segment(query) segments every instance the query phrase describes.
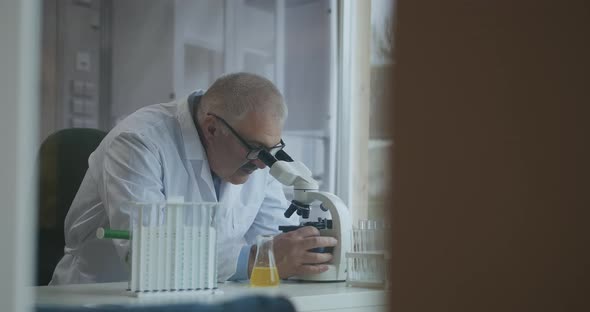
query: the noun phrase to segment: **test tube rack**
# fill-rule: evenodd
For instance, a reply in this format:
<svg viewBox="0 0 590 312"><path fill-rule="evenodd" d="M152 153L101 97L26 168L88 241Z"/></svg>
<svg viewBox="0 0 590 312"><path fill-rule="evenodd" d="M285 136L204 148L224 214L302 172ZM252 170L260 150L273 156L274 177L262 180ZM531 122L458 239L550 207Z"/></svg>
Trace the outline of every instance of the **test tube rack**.
<svg viewBox="0 0 590 312"><path fill-rule="evenodd" d="M217 265L216 232L213 219L214 213L218 203L209 203L181 204L168 203L164 204L143 204L135 205L131 225L131 277L129 283L129 290L138 295L167 292L213 292L217 287Z"/></svg>
<svg viewBox="0 0 590 312"><path fill-rule="evenodd" d="M346 284L349 286L367 287L388 288L388 270L391 257L388 251L386 239L387 235L384 227L379 228L375 226L361 226L352 230L352 251L345 254L347 261L347 275ZM376 221L366 220L362 220L364 224L376 224Z"/></svg>

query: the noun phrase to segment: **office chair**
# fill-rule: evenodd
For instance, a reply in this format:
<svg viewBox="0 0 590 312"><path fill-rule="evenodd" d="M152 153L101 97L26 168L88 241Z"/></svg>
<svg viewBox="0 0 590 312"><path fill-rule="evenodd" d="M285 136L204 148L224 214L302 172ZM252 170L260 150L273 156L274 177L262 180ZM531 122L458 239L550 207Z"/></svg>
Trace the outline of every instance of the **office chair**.
<svg viewBox="0 0 590 312"><path fill-rule="evenodd" d="M88 157L95 150L106 135L103 131L95 129L74 128L61 130L51 135L45 139L40 148L38 157L39 165L38 227L37 266L37 285L47 285L51 279L55 267L64 254L65 239L64 234L64 221L68 211L88 168Z"/></svg>

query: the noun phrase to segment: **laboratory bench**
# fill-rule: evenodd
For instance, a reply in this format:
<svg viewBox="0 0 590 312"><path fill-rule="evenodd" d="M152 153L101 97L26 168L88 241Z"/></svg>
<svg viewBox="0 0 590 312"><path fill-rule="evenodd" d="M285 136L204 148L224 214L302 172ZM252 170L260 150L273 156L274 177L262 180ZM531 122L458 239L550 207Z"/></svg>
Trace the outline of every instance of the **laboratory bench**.
<svg viewBox="0 0 590 312"><path fill-rule="evenodd" d="M345 282L327 283L299 282L295 281L284 281L276 288L252 288L245 282L222 282L217 290L204 292L195 292L185 291L172 293L168 292L140 294L139 296L126 290L129 283L124 282L35 287L37 305L78 306L119 305L159 305L185 303L217 303L249 295L267 295L288 297L298 311L387 311L387 291L383 289L352 287L347 286Z"/></svg>

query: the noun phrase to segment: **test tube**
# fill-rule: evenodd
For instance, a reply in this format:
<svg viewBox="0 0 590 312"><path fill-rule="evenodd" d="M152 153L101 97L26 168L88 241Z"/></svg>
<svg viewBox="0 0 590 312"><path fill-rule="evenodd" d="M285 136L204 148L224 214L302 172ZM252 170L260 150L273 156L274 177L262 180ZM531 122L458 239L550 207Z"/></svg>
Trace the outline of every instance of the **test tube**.
<svg viewBox="0 0 590 312"><path fill-rule="evenodd" d="M385 222L382 220L378 220L380 221L376 221L376 250L384 250L384 234Z"/></svg>
<svg viewBox="0 0 590 312"><path fill-rule="evenodd" d="M185 207L184 230L184 238L183 277L183 282L185 289L192 289L192 236L192 211L195 205L189 204Z"/></svg>
<svg viewBox="0 0 590 312"><path fill-rule="evenodd" d="M367 225L368 235L368 251L373 252L377 251L376 245L377 235L377 222L374 220L369 220ZM377 272L378 266L376 262L377 258L373 257L369 259L368 267L369 273L368 280L373 280L377 279Z"/></svg>
<svg viewBox="0 0 590 312"><path fill-rule="evenodd" d="M132 227L131 254L131 279L129 287L132 291L139 291L139 284L138 284L140 272L139 251L140 246L139 241L139 228L141 224L141 219L139 219L137 208L132 206L131 211L132 215L132 219L130 223Z"/></svg>
<svg viewBox="0 0 590 312"><path fill-rule="evenodd" d="M199 212L199 222L200 238L199 236L200 243L198 264L199 266L199 288L204 290L206 286L205 281L207 278L207 269L205 265L207 257L208 239L208 227L205 226L206 224L205 220L206 216L206 211L200 207Z"/></svg>
<svg viewBox="0 0 590 312"><path fill-rule="evenodd" d="M149 209L149 229L148 234L150 254L149 265L149 287L152 292L158 290L158 286L157 284L158 280L157 271L159 267L159 245L158 238L159 234L158 219L158 206L154 204L145 207Z"/></svg>
<svg viewBox="0 0 590 312"><path fill-rule="evenodd" d="M158 252L158 267L157 272L152 273L157 276L157 282L156 289L161 290L166 290L166 281L165 283L166 275L166 268L167 258L166 256L168 252L167 237L168 236L166 224L166 204L155 204L155 208L157 211L158 220L157 223L158 234L157 239L159 247Z"/></svg>
<svg viewBox="0 0 590 312"><path fill-rule="evenodd" d="M193 282L191 287L194 289L199 289L198 281L200 280L200 274L199 267L195 265L195 260L198 265L198 258L200 246L200 228L198 222L199 212L194 206L193 213L193 220L192 224L193 230L193 239L192 243L193 245L193 257L191 261L193 267L192 271L193 279L192 277Z"/></svg>
<svg viewBox="0 0 590 312"><path fill-rule="evenodd" d="M140 213L139 236L138 235L140 248L139 249L140 253L139 254L140 269L139 282L140 287L139 288L140 291L144 291L149 290L148 279L148 269L146 260L149 256L149 249L146 238L146 233L148 229L146 223L148 222L148 218L146 217L146 213L141 205L139 208Z"/></svg>
<svg viewBox="0 0 590 312"><path fill-rule="evenodd" d="M168 290L172 289L172 284L171 277L173 269L173 260L174 256L173 243L173 215L168 207L165 208L166 224L166 240L165 244L166 248L166 259L164 267L165 277L165 285L164 289Z"/></svg>
<svg viewBox="0 0 590 312"><path fill-rule="evenodd" d="M367 220L359 220L359 251L362 252L366 251L366 238Z"/></svg>

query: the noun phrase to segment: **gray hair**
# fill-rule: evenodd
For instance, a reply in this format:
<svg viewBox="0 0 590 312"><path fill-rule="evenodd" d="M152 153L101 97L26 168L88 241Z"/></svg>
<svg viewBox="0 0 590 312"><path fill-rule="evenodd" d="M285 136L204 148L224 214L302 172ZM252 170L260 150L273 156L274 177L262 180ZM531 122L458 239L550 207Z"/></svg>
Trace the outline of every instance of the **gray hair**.
<svg viewBox="0 0 590 312"><path fill-rule="evenodd" d="M199 122L202 122L208 112L213 112L221 115L231 120L240 120L244 118L246 114L252 111L269 113L273 117L283 123L287 116L288 111L280 92L271 81L263 77L251 73L239 72L225 75L217 79L203 95L197 113Z"/></svg>

